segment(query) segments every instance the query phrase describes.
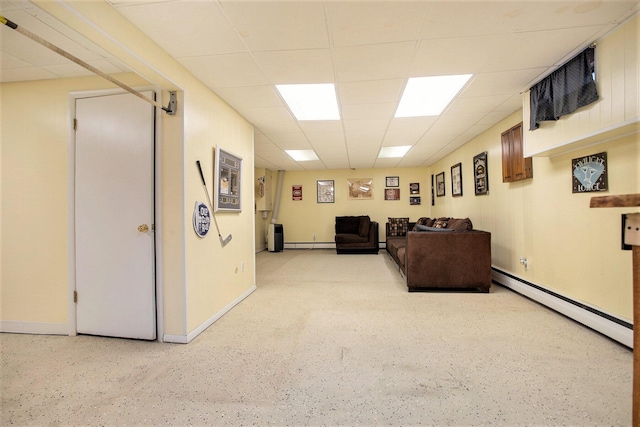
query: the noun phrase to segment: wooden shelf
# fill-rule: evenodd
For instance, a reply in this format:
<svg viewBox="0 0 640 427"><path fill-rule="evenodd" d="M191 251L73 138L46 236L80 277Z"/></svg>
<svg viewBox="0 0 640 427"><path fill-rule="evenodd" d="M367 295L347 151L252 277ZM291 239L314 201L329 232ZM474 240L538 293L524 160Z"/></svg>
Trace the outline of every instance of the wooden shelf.
<svg viewBox="0 0 640 427"><path fill-rule="evenodd" d="M640 194L631 194L627 195L620 195L608 196L592 197L590 203L590 208L611 207L635 207L640 206Z"/></svg>

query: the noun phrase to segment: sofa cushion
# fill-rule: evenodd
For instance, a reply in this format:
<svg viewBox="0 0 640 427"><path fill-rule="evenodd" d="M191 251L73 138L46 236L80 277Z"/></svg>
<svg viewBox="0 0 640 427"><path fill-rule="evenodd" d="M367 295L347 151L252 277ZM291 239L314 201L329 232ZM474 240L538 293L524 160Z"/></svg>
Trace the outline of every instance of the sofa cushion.
<svg viewBox="0 0 640 427"><path fill-rule="evenodd" d="M346 233L342 234L335 234L335 242L338 244L347 244L364 243L368 243L368 238L359 236L358 234L350 233Z"/></svg>
<svg viewBox="0 0 640 427"><path fill-rule="evenodd" d="M394 218L388 217L389 231L389 236L406 236L408 229L409 217L403 218Z"/></svg>
<svg viewBox="0 0 640 427"><path fill-rule="evenodd" d="M447 224L446 228L456 231L472 231L473 227L471 220L468 218L450 218Z"/></svg>
<svg viewBox="0 0 640 427"><path fill-rule="evenodd" d="M433 227L436 228L447 228L448 221L443 219L438 219L434 222Z"/></svg>
<svg viewBox="0 0 640 427"><path fill-rule="evenodd" d="M370 229L370 225L371 221L369 216L361 216L360 219L358 232L359 236L364 237L368 237Z"/></svg>
<svg viewBox="0 0 640 427"><path fill-rule="evenodd" d="M354 234L359 235L360 220L361 216L342 216L336 217L335 230L336 234Z"/></svg>

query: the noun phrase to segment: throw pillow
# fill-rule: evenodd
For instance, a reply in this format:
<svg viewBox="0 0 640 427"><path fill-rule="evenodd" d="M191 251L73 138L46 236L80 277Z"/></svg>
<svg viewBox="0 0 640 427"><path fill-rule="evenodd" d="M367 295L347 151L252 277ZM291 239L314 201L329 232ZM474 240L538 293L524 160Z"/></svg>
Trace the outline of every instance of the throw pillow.
<svg viewBox="0 0 640 427"><path fill-rule="evenodd" d="M408 229L408 225L409 219L408 217L404 218L394 218L388 217L389 229L389 236L406 236Z"/></svg>
<svg viewBox="0 0 640 427"><path fill-rule="evenodd" d="M446 228L448 222L444 220L439 219L435 221L433 227L436 228Z"/></svg>
<svg viewBox="0 0 640 427"><path fill-rule="evenodd" d="M473 228L473 226L470 219L468 218L460 219L454 218L456 219L452 218L448 221L447 228L457 231L471 231Z"/></svg>

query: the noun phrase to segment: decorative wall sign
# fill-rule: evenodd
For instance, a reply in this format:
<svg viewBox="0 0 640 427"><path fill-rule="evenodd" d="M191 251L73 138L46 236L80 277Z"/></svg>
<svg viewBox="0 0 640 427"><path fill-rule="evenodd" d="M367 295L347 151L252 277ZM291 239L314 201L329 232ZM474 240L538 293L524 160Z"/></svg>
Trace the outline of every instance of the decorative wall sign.
<svg viewBox="0 0 640 427"><path fill-rule="evenodd" d="M348 187L348 199L355 200L368 200L373 199L373 178L357 178L355 179L347 179Z"/></svg>
<svg viewBox="0 0 640 427"><path fill-rule="evenodd" d="M400 189L396 189L389 188L385 189L385 200L400 200Z"/></svg>
<svg viewBox="0 0 640 427"><path fill-rule="evenodd" d="M444 172L442 172L436 175L436 196L438 197L445 196L445 176Z"/></svg>
<svg viewBox="0 0 640 427"><path fill-rule="evenodd" d="M434 187L434 176L435 175L431 174L431 206L434 206L435 204Z"/></svg>
<svg viewBox="0 0 640 427"><path fill-rule="evenodd" d="M486 151L477 155L473 159L474 173L474 177L475 195L481 195L488 194L489 188L488 176L487 161L487 153Z"/></svg>
<svg viewBox="0 0 640 427"><path fill-rule="evenodd" d="M196 201L193 214L193 224L194 230L197 235L202 238L206 236L210 228L211 220L211 214L208 206L204 203Z"/></svg>
<svg viewBox="0 0 640 427"><path fill-rule="evenodd" d="M302 199L302 185L292 185L292 200L297 201L301 201Z"/></svg>
<svg viewBox="0 0 640 427"><path fill-rule="evenodd" d="M451 167L452 192L452 196L456 197L463 195L462 186L462 174L461 169L462 171L461 162Z"/></svg>
<svg viewBox="0 0 640 427"><path fill-rule="evenodd" d="M317 180L317 203L334 203L334 180Z"/></svg>
<svg viewBox="0 0 640 427"><path fill-rule="evenodd" d="M410 186L410 194L420 194L420 184L418 183L410 183L409 188Z"/></svg>
<svg viewBox="0 0 640 427"><path fill-rule="evenodd" d="M410 197L410 205L421 205L421 197L419 196L414 196Z"/></svg>
<svg viewBox="0 0 640 427"><path fill-rule="evenodd" d="M607 166L607 153L603 152L579 158L572 159L572 193L597 192L608 190Z"/></svg>
<svg viewBox="0 0 640 427"><path fill-rule="evenodd" d="M389 187L399 187L399 177L397 176L388 176L390 177L386 177L386 186Z"/></svg>
<svg viewBox="0 0 640 427"><path fill-rule="evenodd" d="M223 211L241 212L241 190L242 158L234 155L222 149L218 146L215 151L214 163L215 167L214 176L214 183L216 192L214 202L214 212Z"/></svg>

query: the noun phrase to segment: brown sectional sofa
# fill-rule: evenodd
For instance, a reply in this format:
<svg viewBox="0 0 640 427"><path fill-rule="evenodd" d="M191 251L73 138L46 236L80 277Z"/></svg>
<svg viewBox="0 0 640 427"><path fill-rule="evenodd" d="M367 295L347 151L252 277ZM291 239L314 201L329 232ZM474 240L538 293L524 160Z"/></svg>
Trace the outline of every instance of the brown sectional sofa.
<svg viewBox="0 0 640 427"><path fill-rule="evenodd" d="M491 284L491 235L488 231L474 230L470 219L442 218L435 219L421 218L415 223L409 222L407 218L389 218L386 228L386 250L398 266L400 271L405 277L409 291L440 290L457 290L489 292Z"/></svg>

